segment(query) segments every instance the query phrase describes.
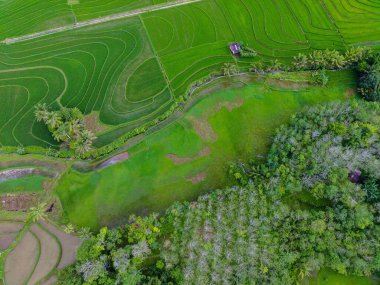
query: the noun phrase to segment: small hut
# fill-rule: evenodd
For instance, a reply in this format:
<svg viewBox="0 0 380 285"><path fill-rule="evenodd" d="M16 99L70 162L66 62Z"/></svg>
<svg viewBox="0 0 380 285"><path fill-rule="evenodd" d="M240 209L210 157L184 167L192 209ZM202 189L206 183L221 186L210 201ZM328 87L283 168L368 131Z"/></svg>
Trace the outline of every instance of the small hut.
<svg viewBox="0 0 380 285"><path fill-rule="evenodd" d="M348 177L351 182L357 184L361 181L361 175L362 175L361 171L356 169L357 170L352 171L349 173L349 177Z"/></svg>
<svg viewBox="0 0 380 285"><path fill-rule="evenodd" d="M232 54L235 55L239 55L241 50L241 45L238 43L231 43L229 46L229 48Z"/></svg>

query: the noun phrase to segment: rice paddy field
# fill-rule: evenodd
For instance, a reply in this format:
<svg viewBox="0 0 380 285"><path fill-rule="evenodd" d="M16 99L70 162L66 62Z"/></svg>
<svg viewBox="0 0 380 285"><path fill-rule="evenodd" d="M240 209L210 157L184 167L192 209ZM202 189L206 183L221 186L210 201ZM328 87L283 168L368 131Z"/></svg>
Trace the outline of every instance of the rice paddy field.
<svg viewBox="0 0 380 285"><path fill-rule="evenodd" d="M80 243L79 238L65 233L54 225L43 220L33 224L26 222L26 215L23 213L6 214L0 211L0 249L2 252L0 263L0 272L3 277L4 284L20 285L25 284L53 284L56 279L55 275L57 270L63 268L75 260L75 252Z"/></svg>
<svg viewBox="0 0 380 285"><path fill-rule="evenodd" d="M110 143L125 133L150 121L165 113L176 100L185 94L193 83L213 72L219 72L223 63L236 61L242 69L248 67L253 61L232 57L227 47L228 43L234 41L244 42L260 53L257 58L266 62L276 59L287 62L298 53L327 48L341 50L353 45L366 43L375 46L377 33L368 28L378 22L379 5L372 1L355 1L341 0L339 5L332 1L257 1L205 0L178 6L143 13L118 20L68 30L54 34L9 44L0 44L0 92L4 103L0 107L0 146L39 146L46 147L55 145L43 124L36 124L33 118L33 107L38 103L44 102L56 109L60 106L77 107L86 114L96 114L98 122L105 126L98 134L97 147ZM4 17L0 15L0 35L7 37L16 36L69 23L74 19L81 21L158 4L165 5L166 1L109 1L105 4L100 1L69 1L57 0L45 2L31 1L25 6L21 0L0 1L0 13L7 13ZM11 20L8 11L15 11Z"/></svg>

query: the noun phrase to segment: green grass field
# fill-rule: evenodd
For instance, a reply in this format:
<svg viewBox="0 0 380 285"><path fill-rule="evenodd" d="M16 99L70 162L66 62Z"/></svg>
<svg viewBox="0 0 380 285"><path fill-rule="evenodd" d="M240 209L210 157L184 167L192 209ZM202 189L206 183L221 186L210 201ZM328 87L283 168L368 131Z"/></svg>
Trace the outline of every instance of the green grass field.
<svg viewBox="0 0 380 285"><path fill-rule="evenodd" d="M336 273L334 271L326 269L324 269L320 271L316 277L312 278L306 283L304 284L311 285L374 285L379 283L375 280L364 277L348 276L347 276Z"/></svg>
<svg viewBox="0 0 380 285"><path fill-rule="evenodd" d="M14 194L31 192L33 193L37 192L41 192L43 190L42 185L43 181L46 180L46 177L40 176L30 176L12 180L2 181L0 183L0 194L3 193L10 193Z"/></svg>
<svg viewBox="0 0 380 285"><path fill-rule="evenodd" d="M208 87L198 95L198 101L181 117L159 131L147 135L145 139L128 150L129 159L121 163L91 173L80 173L72 169L62 178L56 191L70 220L76 224L95 228L101 225L111 225L123 223L129 214L136 213L142 214L154 211L163 211L175 201L193 199L206 190L223 187L227 184L225 163L234 160L244 160L248 157L264 157L270 145L273 133L278 126L287 122L292 114L306 106L318 103L347 98L347 90L352 87L353 76L344 72L331 74L332 82L329 88L313 87L309 89L293 90L291 83L287 89L277 87L277 83L249 82L241 83L237 78L233 84L229 81L221 80ZM237 85L241 88L223 89ZM213 92L214 88L223 90Z"/></svg>

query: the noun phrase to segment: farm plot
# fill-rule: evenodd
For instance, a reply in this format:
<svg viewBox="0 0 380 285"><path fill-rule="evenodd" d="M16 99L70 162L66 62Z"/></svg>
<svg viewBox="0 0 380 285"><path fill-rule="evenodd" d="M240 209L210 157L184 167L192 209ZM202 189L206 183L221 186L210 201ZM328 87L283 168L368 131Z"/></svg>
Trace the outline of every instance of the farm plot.
<svg viewBox="0 0 380 285"><path fill-rule="evenodd" d="M0 145L33 145L48 146L54 144L45 126L34 121L33 109L36 104L43 102L55 108L62 106L80 108L86 115L94 111L99 111L99 118L102 123L110 125L124 124L132 128L152 119L166 111L171 104L172 98L158 61L153 52L139 18L135 17L119 21L83 28L8 46L4 45L0 46L0 94L2 102L0 109Z"/></svg>
<svg viewBox="0 0 380 285"><path fill-rule="evenodd" d="M130 214L146 214L153 211L163 211L175 201L195 199L201 192L226 186L229 182L226 175L226 161L245 160L249 157L264 157L271 143L271 137L278 126L287 122L292 114L306 106L319 103L348 98L353 90L353 77L350 73L339 72L331 75L331 85L327 88L316 87L299 89L299 83L270 81L263 83L259 79L238 77L234 80L220 79L200 92L183 116L170 123L165 127L149 134L141 141L129 148L124 160L116 164L84 174L72 169L62 177L56 190L67 216L74 224L96 228L105 225L111 226L125 222Z"/></svg>
<svg viewBox="0 0 380 285"><path fill-rule="evenodd" d="M4 40L5 38L14 37L43 30L70 24L74 22L74 16L66 0L51 0L47 1L33 0L8 0L4 1L0 1L0 40Z"/></svg>
<svg viewBox="0 0 380 285"><path fill-rule="evenodd" d="M240 0L236 1L219 0L213 1L206 0L202 2L161 11L156 11L142 15L143 21L155 48L161 59L170 80L175 95L179 96L183 95L191 83L207 75L211 72L220 70L223 63L237 61L242 66L249 64L250 60L244 60L231 57L227 44L234 41L244 42L256 50L264 61L269 61L275 58L287 62L295 55L300 52L307 52L313 49L330 48L342 49L343 43L338 32L329 19L323 8L316 3L311 1L294 5L287 0L277 1ZM311 21L311 15L315 20Z"/></svg>
<svg viewBox="0 0 380 285"><path fill-rule="evenodd" d="M21 236L19 241L16 241L15 248L6 256L5 265L5 284L10 284L14 285L23 284L40 284L52 277L55 273L56 268L62 268L75 261L75 252L80 243L78 238L64 233L54 226L45 222L41 222L33 225ZM14 232L19 233L22 226L27 224L18 223L11 221L1 221L0 227L7 228L9 233L15 235Z"/></svg>
<svg viewBox="0 0 380 285"><path fill-rule="evenodd" d="M346 43L349 44L372 45L380 45L380 2L371 0L323 0L322 2L327 13L329 13L340 32L343 36Z"/></svg>

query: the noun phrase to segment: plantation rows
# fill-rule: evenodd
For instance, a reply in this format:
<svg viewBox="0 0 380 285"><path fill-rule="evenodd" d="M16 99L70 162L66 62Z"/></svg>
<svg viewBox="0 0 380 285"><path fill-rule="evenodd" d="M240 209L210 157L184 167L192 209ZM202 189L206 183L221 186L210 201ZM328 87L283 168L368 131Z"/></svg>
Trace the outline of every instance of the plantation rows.
<svg viewBox="0 0 380 285"><path fill-rule="evenodd" d="M150 12L137 16L60 33L10 45L0 45L0 95L4 103L0 107L0 145L30 145L47 146L55 144L43 125L34 123L33 108L37 103L44 102L56 109L60 106L77 107L85 114L96 112L101 123L109 126L100 136L97 146L109 143L131 130L157 118L167 112L176 100L184 96L192 84L213 72L219 72L224 63L237 61L241 68L247 68L253 60L232 58L227 46L229 42L243 41L257 51L261 60L268 62L277 58L286 63L299 52L307 53L315 49L343 49L351 44L376 40L376 34L367 27L379 21L380 5L373 1L358 1L340 0L340 5L330 0L318 1L289 0L273 1L245 0L232 1L222 0L206 0L196 3ZM166 1L127 1L115 0L104 3L99 0L88 1L68 1L74 5L68 6L66 1L58 0L23 5L20 0L0 2L0 29L15 35L24 34L37 23L44 29L67 24L72 16L82 20L154 4L160 4ZM48 12L43 15L34 9L38 7ZM12 17L7 14L13 10Z"/></svg>
<svg viewBox="0 0 380 285"><path fill-rule="evenodd" d="M253 191L244 191L244 189L234 189L227 191L214 193L210 196L202 196L198 202L183 206L173 224L175 230L173 234L174 239L168 250L164 254L165 260L169 267L179 262L183 263L184 284L236 284L248 284L254 274L260 270L259 254L264 260L267 253L262 252L257 245L257 235L260 225L258 199L257 194ZM241 280L235 280L236 276L240 276Z"/></svg>

